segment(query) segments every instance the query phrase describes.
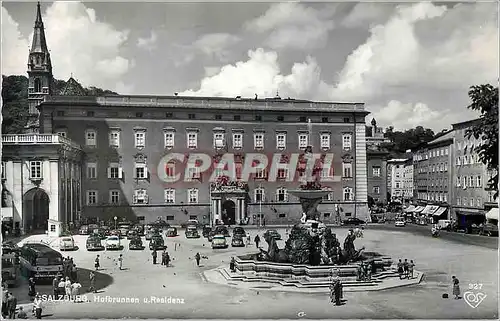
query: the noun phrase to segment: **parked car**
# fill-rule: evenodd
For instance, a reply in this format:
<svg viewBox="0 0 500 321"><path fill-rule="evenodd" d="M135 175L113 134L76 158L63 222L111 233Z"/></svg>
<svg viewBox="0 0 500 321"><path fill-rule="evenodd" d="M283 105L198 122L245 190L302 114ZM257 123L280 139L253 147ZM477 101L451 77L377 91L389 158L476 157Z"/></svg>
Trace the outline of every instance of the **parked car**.
<svg viewBox="0 0 500 321"><path fill-rule="evenodd" d="M144 236L145 229L143 225L137 224L139 225L135 225L132 229L132 230L136 231L139 236Z"/></svg>
<svg viewBox="0 0 500 321"><path fill-rule="evenodd" d="M163 237L160 235L153 235L149 244L149 249L152 250L156 249L157 250L162 250L166 248Z"/></svg>
<svg viewBox="0 0 500 321"><path fill-rule="evenodd" d="M244 237L246 236L246 232L245 232L244 228L240 227L234 227L233 232L233 239L235 235L240 235Z"/></svg>
<svg viewBox="0 0 500 321"><path fill-rule="evenodd" d="M86 235L90 234L91 231L88 225L82 225L79 230L79 234L82 235Z"/></svg>
<svg viewBox="0 0 500 321"><path fill-rule="evenodd" d="M116 236L121 239L122 237L123 239L123 236L120 230L112 230L111 232L110 230L109 236Z"/></svg>
<svg viewBox="0 0 500 321"><path fill-rule="evenodd" d="M90 251L104 250L105 248L102 244L102 240L100 235L96 234L91 234L87 239L86 244L86 248L89 252Z"/></svg>
<svg viewBox="0 0 500 321"><path fill-rule="evenodd" d="M214 230L215 232L215 234L220 234L225 236L226 237L230 237L229 231L228 230L226 226L220 225L218 226L216 226Z"/></svg>
<svg viewBox="0 0 500 321"><path fill-rule="evenodd" d="M166 222L167 221L160 219L158 219L149 225L152 227L154 227L160 229L165 229L170 227L170 224Z"/></svg>
<svg viewBox="0 0 500 321"><path fill-rule="evenodd" d="M200 238L200 236L196 227L194 226L188 226L186 229L185 234L186 238Z"/></svg>
<svg viewBox="0 0 500 321"><path fill-rule="evenodd" d="M140 237L138 236L131 238L129 244L129 249L132 250L143 250L144 248L143 243Z"/></svg>
<svg viewBox="0 0 500 321"><path fill-rule="evenodd" d="M225 236L221 234L216 234L218 235L214 235L212 241L212 249L224 248L228 248L228 245Z"/></svg>
<svg viewBox="0 0 500 321"><path fill-rule="evenodd" d="M188 220L188 221L181 224L181 228L185 228L189 226L193 226L198 227L196 228L203 226L198 222L199 221L194 219L192 220Z"/></svg>
<svg viewBox="0 0 500 321"><path fill-rule="evenodd" d="M120 238L116 235L112 235L107 238L105 242L105 246L106 250L119 250L121 249L121 245Z"/></svg>
<svg viewBox="0 0 500 321"><path fill-rule="evenodd" d="M203 237L208 238L210 231L211 233L212 228L209 226L205 225L204 227L203 225L202 233Z"/></svg>
<svg viewBox="0 0 500 321"><path fill-rule="evenodd" d="M343 221L343 224L346 225L360 225L365 224L365 221L362 220L354 217L352 217Z"/></svg>
<svg viewBox="0 0 500 321"><path fill-rule="evenodd" d="M237 235L233 235L231 243L232 248L233 247L243 247L245 246L244 239L242 234L235 234Z"/></svg>
<svg viewBox="0 0 500 321"><path fill-rule="evenodd" d="M69 236L65 236L61 238L60 239L59 244L59 248L61 251L65 251L70 250L68 251L76 250L77 248L74 241L73 237Z"/></svg>
<svg viewBox="0 0 500 321"><path fill-rule="evenodd" d="M155 228L152 228L148 230L145 235L145 239L147 240L151 240L152 236L155 235L159 235L160 233L160 231L159 230Z"/></svg>
<svg viewBox="0 0 500 321"><path fill-rule="evenodd" d="M138 231L132 230L130 230L127 234L127 239L133 239L139 236L137 232Z"/></svg>
<svg viewBox="0 0 500 321"><path fill-rule="evenodd" d="M208 235L207 238L209 242L212 242L214 236L216 235L215 230L211 230Z"/></svg>
<svg viewBox="0 0 500 321"><path fill-rule="evenodd" d="M400 219L395 221L395 226L398 227L404 227L406 225L406 221Z"/></svg>
<svg viewBox="0 0 500 321"><path fill-rule="evenodd" d="M265 239L267 235L268 235L276 240L281 240L282 237L281 236L278 232L277 230L267 230L264 234L264 239Z"/></svg>
<svg viewBox="0 0 500 321"><path fill-rule="evenodd" d="M498 225L490 222L488 222L483 225L483 229L480 232L481 235L492 236L499 236L499 232Z"/></svg>
<svg viewBox="0 0 500 321"><path fill-rule="evenodd" d="M174 237L178 236L178 233L177 228L173 227L171 227L167 229L166 234L167 237Z"/></svg>

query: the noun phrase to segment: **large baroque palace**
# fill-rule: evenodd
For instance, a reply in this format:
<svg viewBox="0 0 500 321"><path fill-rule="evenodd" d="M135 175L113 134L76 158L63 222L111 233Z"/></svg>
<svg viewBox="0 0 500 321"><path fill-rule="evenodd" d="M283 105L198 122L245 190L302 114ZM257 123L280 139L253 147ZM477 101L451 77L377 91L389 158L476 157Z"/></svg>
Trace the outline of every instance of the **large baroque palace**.
<svg viewBox="0 0 500 321"><path fill-rule="evenodd" d="M319 207L322 222L329 223L348 217L368 218L367 196L366 111L362 103L317 102L276 97L263 99L204 97L123 95L94 97L86 96L81 86L71 77L62 93L55 93L53 89L52 63L46 41L40 9L38 5L33 38L28 60L30 118L26 135L3 135L2 173L3 193L2 216L24 232L39 229L48 230L51 235L58 235L65 228L80 221L84 217L95 217L106 220L115 217L152 221L160 217L172 224L178 224L189 219L197 219L204 224L217 219L233 225L243 221L251 224L289 224L299 220L302 212L298 201L288 196L287 190L299 188L300 183L294 178L297 169L283 167L275 180L269 179L265 170L251 176L247 182L222 187L209 184L210 173L193 173L192 179L168 183L161 179L159 171L177 169L160 166L162 158L169 153L191 154L202 153L215 157L225 153L235 154L235 163L241 163L250 152L269 155L303 153L306 147L312 146L315 153L334 155L331 174L339 178L322 184L331 191Z"/></svg>

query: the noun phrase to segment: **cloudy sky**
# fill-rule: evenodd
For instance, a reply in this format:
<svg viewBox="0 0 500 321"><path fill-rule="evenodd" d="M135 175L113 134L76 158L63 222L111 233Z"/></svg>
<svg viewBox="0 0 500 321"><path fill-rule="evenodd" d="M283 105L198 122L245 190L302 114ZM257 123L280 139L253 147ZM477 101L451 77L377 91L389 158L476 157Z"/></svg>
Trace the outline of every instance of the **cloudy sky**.
<svg viewBox="0 0 500 321"><path fill-rule="evenodd" d="M485 83L498 84L498 8L496 2L468 3L291 3L150 3L42 2L42 12L56 79L67 79L72 75L85 86L92 85L117 91L122 94L191 95L216 96L273 97L278 89L280 96L324 101L363 102L380 125L406 129L420 124L438 131L453 123L477 116L465 108L468 104L467 90L470 85ZM36 7L34 3L3 2L1 15L2 39L2 74L26 74L27 53L30 46Z"/></svg>

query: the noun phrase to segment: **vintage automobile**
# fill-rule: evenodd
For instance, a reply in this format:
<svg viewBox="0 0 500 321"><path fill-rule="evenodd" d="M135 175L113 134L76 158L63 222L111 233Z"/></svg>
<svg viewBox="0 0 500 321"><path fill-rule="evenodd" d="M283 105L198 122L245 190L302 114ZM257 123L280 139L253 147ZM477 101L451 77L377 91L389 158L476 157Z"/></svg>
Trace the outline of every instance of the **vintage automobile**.
<svg viewBox="0 0 500 321"><path fill-rule="evenodd" d="M406 226L406 224L405 220L396 220L395 222L395 226L398 227L402 227Z"/></svg>
<svg viewBox="0 0 500 321"><path fill-rule="evenodd" d="M77 249L73 237L69 236L63 236L65 237L61 237L59 243L59 249L62 251L72 251Z"/></svg>
<svg viewBox="0 0 500 321"><path fill-rule="evenodd" d="M362 220L357 218L352 217L342 221L343 225L361 225L365 224L365 221Z"/></svg>
<svg viewBox="0 0 500 321"><path fill-rule="evenodd" d="M171 227L167 229L166 234L167 237L174 237L178 236L177 228L173 227Z"/></svg>
<svg viewBox="0 0 500 321"><path fill-rule="evenodd" d="M237 235L241 235L243 237L247 236L246 235L246 234L245 230L241 227L234 227L233 232L233 237Z"/></svg>
<svg viewBox="0 0 500 321"><path fill-rule="evenodd" d="M218 235L214 235L212 241L211 240L212 245L212 249L228 248L228 245L225 236L221 234L216 234Z"/></svg>
<svg viewBox="0 0 500 321"><path fill-rule="evenodd" d="M203 225L202 233L203 237L207 238L208 237L210 232L213 229L209 226L205 225L204 227Z"/></svg>
<svg viewBox="0 0 500 321"><path fill-rule="evenodd" d="M82 225L79 230L79 234L82 235L86 235L90 234L91 231L89 226L87 225Z"/></svg>
<svg viewBox="0 0 500 321"><path fill-rule="evenodd" d="M129 249L132 250L143 250L144 248L143 243L140 237L138 236L131 238L129 242Z"/></svg>
<svg viewBox="0 0 500 321"><path fill-rule="evenodd" d="M495 224L495 220L491 219L490 220L486 222L483 226L482 230L480 230L480 235L493 236L498 236L499 234L498 224L499 223Z"/></svg>
<svg viewBox="0 0 500 321"><path fill-rule="evenodd" d="M86 243L86 247L88 251L93 251L104 250L105 248L102 244L102 240L100 235L96 234L91 234L87 239Z"/></svg>
<svg viewBox="0 0 500 321"><path fill-rule="evenodd" d="M159 235L160 233L161 232L157 229L155 228L151 228L146 232L145 237L146 240L151 240L153 235Z"/></svg>
<svg viewBox="0 0 500 321"><path fill-rule="evenodd" d="M210 230L209 234L208 234L207 238L209 242L212 242L213 238L216 234L214 230Z"/></svg>
<svg viewBox="0 0 500 321"><path fill-rule="evenodd" d="M110 236L105 240L105 249L108 250L120 250L121 248L121 244L120 239L118 236L114 235Z"/></svg>
<svg viewBox="0 0 500 321"><path fill-rule="evenodd" d="M116 236L121 239L122 237L123 239L123 236L120 230L116 229L118 230L114 230L110 231L109 236Z"/></svg>
<svg viewBox="0 0 500 321"><path fill-rule="evenodd" d="M145 229L143 225L137 224L139 225L135 225L132 229L132 230L136 231L139 236L144 236Z"/></svg>
<svg viewBox="0 0 500 321"><path fill-rule="evenodd" d="M185 231L185 234L186 238L200 238L199 232L195 226L188 226Z"/></svg>
<svg viewBox="0 0 500 321"><path fill-rule="evenodd" d="M152 250L162 250L166 248L163 237L160 235L153 235L149 244L149 249Z"/></svg>
<svg viewBox="0 0 500 321"><path fill-rule="evenodd" d="M231 246L234 247L244 247L245 245L243 235L239 234L236 234L235 236L234 234L231 242Z"/></svg>
<svg viewBox="0 0 500 321"><path fill-rule="evenodd" d="M169 226L171 225L164 220L162 219L158 219L149 225L152 227L154 227L160 229L165 229L171 227Z"/></svg>
<svg viewBox="0 0 500 321"><path fill-rule="evenodd" d="M226 237L230 237L230 235L228 230L226 226L221 225L214 227L215 234L220 234L225 236Z"/></svg>
<svg viewBox="0 0 500 321"><path fill-rule="evenodd" d="M264 233L264 237L265 239L267 234L268 235L275 239L276 240L281 240L282 237L281 236L277 231L278 230L268 230Z"/></svg>
<svg viewBox="0 0 500 321"><path fill-rule="evenodd" d="M189 226L201 227L200 223L195 219L191 219L193 220L189 220L186 222L181 224L181 228L187 228Z"/></svg>
<svg viewBox="0 0 500 321"><path fill-rule="evenodd" d="M127 239L133 239L139 236L137 232L138 231L132 230L130 230L127 234Z"/></svg>

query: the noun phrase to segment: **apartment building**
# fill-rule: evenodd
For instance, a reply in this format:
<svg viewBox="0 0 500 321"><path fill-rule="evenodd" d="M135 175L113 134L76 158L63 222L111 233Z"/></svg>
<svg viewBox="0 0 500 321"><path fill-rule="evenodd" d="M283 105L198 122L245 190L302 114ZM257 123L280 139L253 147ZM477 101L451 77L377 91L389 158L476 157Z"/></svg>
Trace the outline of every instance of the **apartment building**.
<svg viewBox="0 0 500 321"><path fill-rule="evenodd" d="M389 192L391 196L391 201L398 201L402 203L404 200L404 175L405 171L404 170L407 159L389 159L387 162L387 184Z"/></svg>

